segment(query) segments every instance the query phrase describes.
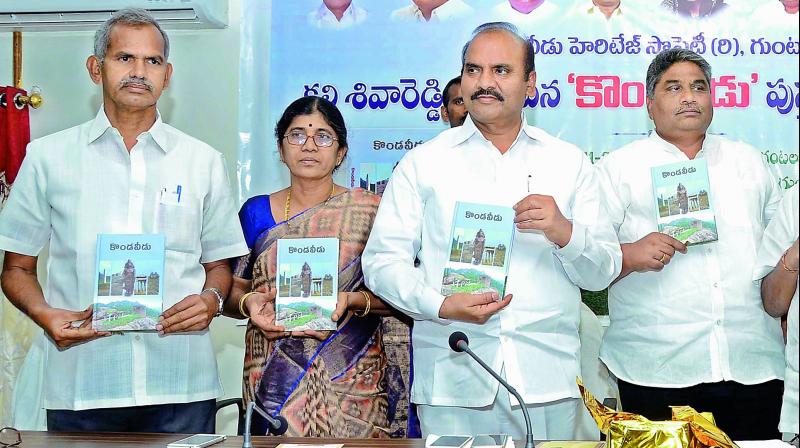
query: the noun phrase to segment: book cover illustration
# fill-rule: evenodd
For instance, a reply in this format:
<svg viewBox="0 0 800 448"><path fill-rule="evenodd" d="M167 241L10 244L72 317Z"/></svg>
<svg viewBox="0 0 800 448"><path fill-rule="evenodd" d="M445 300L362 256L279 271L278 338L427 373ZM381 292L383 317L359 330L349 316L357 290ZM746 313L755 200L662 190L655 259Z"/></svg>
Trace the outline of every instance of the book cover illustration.
<svg viewBox="0 0 800 448"><path fill-rule="evenodd" d="M382 196L394 169L399 162L393 163L360 163L358 172L359 184L360 188L367 190L377 195Z"/></svg>
<svg viewBox="0 0 800 448"><path fill-rule="evenodd" d="M338 295L338 278L339 240L335 238L302 238L300 239L279 239L278 244L277 262L278 270L276 304L276 325L284 326L287 331L316 330L336 330L336 323L330 319L335 309Z"/></svg>
<svg viewBox="0 0 800 448"><path fill-rule="evenodd" d="M696 245L718 240L716 221L714 213L706 160L701 158L694 160L674 163L651 168L658 231L674 238L688 245Z"/></svg>
<svg viewBox="0 0 800 448"><path fill-rule="evenodd" d="M97 241L95 296L92 323L93 328L100 331L131 331L154 330L163 307L163 281L165 258L165 237L159 234L135 235L109 234L98 234Z"/></svg>
<svg viewBox="0 0 800 448"><path fill-rule="evenodd" d="M514 212L512 208L480 204L457 202L451 232L451 243L449 257L444 269L441 292L445 297L457 293L480 293L494 291L503 297L505 293L505 287L514 234Z"/></svg>

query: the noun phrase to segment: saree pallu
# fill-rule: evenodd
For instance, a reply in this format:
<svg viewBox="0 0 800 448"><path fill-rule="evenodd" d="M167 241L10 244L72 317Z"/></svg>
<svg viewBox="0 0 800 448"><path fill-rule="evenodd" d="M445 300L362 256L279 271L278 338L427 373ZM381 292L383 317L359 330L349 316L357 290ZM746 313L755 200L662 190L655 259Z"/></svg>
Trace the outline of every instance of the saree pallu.
<svg viewBox="0 0 800 448"><path fill-rule="evenodd" d="M284 338L269 342L258 328L249 323L246 331L243 394L246 403L251 400L271 414L284 416L289 423L288 436L301 437L368 438L405 437L418 433L418 426L413 415L409 419L410 365L410 332L408 326L396 319L369 315L363 318L352 316L324 341L308 338ZM275 288L277 241L282 238L336 237L340 242L339 265L339 291L355 291L365 288L360 258L368 238L380 198L363 190L354 190L333 197L323 203L269 229L257 239L253 249L253 290L265 285L269 289ZM253 419L253 433L266 433L266 426L261 419Z"/></svg>

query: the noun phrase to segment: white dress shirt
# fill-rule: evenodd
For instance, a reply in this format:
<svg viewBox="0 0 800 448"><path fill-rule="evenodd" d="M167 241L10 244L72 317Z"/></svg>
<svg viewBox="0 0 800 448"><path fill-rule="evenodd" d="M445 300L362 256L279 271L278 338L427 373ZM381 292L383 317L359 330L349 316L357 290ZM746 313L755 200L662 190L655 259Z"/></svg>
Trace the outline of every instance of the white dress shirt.
<svg viewBox="0 0 800 448"><path fill-rule="evenodd" d="M448 0L447 2L438 7L433 9L430 20L431 22L438 21L445 21L458 18L473 11L473 9L462 0ZM400 8L392 12L391 18L397 20L408 20L422 22L426 21L420 8L412 2L410 6Z"/></svg>
<svg viewBox="0 0 800 448"><path fill-rule="evenodd" d="M511 148L502 155L477 129L469 117L463 126L448 130L408 153L398 164L385 191L362 261L367 284L376 294L416 320L413 331L414 380L411 399L417 403L439 406L481 407L493 403L499 384L464 354L451 352L447 338L454 330L467 333L471 348L498 372L504 367L507 380L518 390L526 403L545 403L566 398L579 398L575 380L579 373L579 288L603 290L621 270L621 253L611 225L601 218L595 170L581 150L532 126L524 125ZM560 250L539 232L516 232L510 259L506 292L515 295L509 306L482 325L444 320L437 315L445 298L440 292L444 267L449 255L451 225L456 201L511 206L528 195L528 187L534 193L553 196L563 215L574 222L571 241ZM415 256L421 263L414 267Z"/></svg>
<svg viewBox="0 0 800 448"><path fill-rule="evenodd" d="M36 257L49 240L48 280L44 286L44 296L50 306L71 310L84 310L93 302L96 274L96 236L100 233L164 233L166 237L164 309L202 290L205 280L204 263L247 254L222 156L211 147L163 123L159 116L149 131L140 134L129 154L118 131L111 126L102 108L93 121L30 142L12 194L0 217L0 249ZM218 397L221 391L211 340L208 331L164 336L151 332L117 334L60 350L48 338L44 356L44 406L48 409L85 409L199 401ZM159 198L162 190L175 191L179 184L182 188L180 204L165 204Z"/></svg>
<svg viewBox="0 0 800 448"><path fill-rule="evenodd" d="M697 157L706 159L719 241L689 247L687 254L677 253L661 272L632 273L609 288L610 325L605 334L601 350L601 358L618 378L637 385L676 388L726 380L747 384L756 384L783 377L783 348L780 325L763 310L758 286L751 280L756 255L764 229L776 209L782 192L766 166L760 153L750 146L708 134ZM607 212L617 231L621 243L635 242L657 229L650 167L689 160L684 153L652 132L650 137L636 141L608 154L598 164Z"/></svg>
<svg viewBox="0 0 800 448"><path fill-rule="evenodd" d="M500 20L517 24L523 24L534 21L539 22L556 18L555 16L561 9L554 0L547 0L538 7L530 12L526 14L513 8L508 0L505 0L493 8L493 12L497 19Z"/></svg>
<svg viewBox="0 0 800 448"><path fill-rule="evenodd" d="M798 238L800 231L800 193L800 186L796 185L785 193L778 209L767 227L759 250L754 273L754 280L758 281L767 276L780 261L782 255ZM800 384L800 345L799 341L800 333L800 310L798 306L798 293L800 289L799 284L792 298L787 318L788 323L785 356L786 363L783 402L779 427L780 431L795 434L800 432L798 401Z"/></svg>
<svg viewBox="0 0 800 448"><path fill-rule="evenodd" d="M340 29L347 28L362 22L367 19L367 12L366 10L351 3L342 16L341 20L337 20L336 16L326 7L324 3L315 10L308 14L308 23L318 28L327 29Z"/></svg>

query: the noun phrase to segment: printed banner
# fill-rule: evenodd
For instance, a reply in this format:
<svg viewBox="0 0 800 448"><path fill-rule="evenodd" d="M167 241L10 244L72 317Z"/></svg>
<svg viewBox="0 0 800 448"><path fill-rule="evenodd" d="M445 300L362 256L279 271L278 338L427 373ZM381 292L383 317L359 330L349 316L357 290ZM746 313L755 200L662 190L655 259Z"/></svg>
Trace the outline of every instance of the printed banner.
<svg viewBox="0 0 800 448"><path fill-rule="evenodd" d="M445 84L460 73L462 48L476 26L489 21L511 21L529 38L536 51L537 93L526 102L526 120L582 148L594 162L610 151L646 135L653 128L645 107L647 67L656 53L673 46L693 49L712 64L715 116L710 132L752 144L764 154L786 189L798 181L798 122L800 105L798 15L787 12L793 2L780 0L624 0L608 17L589 0L448 0L427 15L426 5L440 4L443 0L305 0L281 1L245 0L243 13L240 172L241 199L279 189L288 184L287 172L279 160L273 128L287 104L303 95L318 95L330 99L342 110L352 136L347 167L336 174L342 185L353 185L354 168L360 174L364 160L381 159L388 164L404 154L383 137L392 129L408 133L389 140L417 143L420 135L429 137L447 128L439 109ZM386 175L378 168L362 168L380 178ZM690 11L690 4L699 5L699 11ZM387 146L374 145L374 141L387 141Z"/></svg>

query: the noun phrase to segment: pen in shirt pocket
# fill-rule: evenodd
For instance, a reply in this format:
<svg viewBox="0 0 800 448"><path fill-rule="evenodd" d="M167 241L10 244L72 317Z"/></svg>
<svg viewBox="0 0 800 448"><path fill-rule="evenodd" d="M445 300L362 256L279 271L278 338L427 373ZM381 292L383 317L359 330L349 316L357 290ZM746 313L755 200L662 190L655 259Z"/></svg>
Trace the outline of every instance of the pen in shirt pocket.
<svg viewBox="0 0 800 448"><path fill-rule="evenodd" d="M529 194L531 193L532 181L532 174L528 174L527 179L527 193Z"/></svg>
<svg viewBox="0 0 800 448"><path fill-rule="evenodd" d="M177 203L180 203L182 190L182 186L181 185L177 185L176 190L177 199Z"/></svg>

